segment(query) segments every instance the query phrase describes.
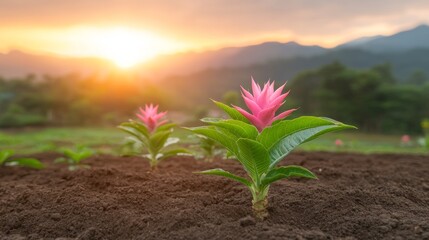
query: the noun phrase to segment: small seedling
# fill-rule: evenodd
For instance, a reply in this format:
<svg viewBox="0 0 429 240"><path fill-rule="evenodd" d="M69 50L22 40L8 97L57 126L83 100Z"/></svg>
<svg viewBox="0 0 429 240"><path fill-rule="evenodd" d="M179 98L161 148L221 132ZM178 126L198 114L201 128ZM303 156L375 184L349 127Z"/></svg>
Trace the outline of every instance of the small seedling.
<svg viewBox="0 0 429 240"><path fill-rule="evenodd" d="M121 125L117 127L130 135L127 139L129 145L132 141L134 142L133 146L142 146L145 150L143 156L148 158L151 166L152 170L156 169L160 161L173 156L184 154L189 154L188 150L181 148L174 148L170 146L179 142L179 138L170 137L176 124L172 123L168 123L167 120L160 120L165 116L167 112L158 113L158 105L154 106L151 104L145 106L145 109L140 108L140 114L136 115L142 122L138 122L133 120L121 124Z"/></svg>
<svg viewBox="0 0 429 240"><path fill-rule="evenodd" d="M203 154L205 161L210 162L212 162L216 154L215 152L217 143L212 139L202 135L197 135L199 139L199 147L203 150Z"/></svg>
<svg viewBox="0 0 429 240"><path fill-rule="evenodd" d="M216 105L226 112L233 119L205 118L201 120L210 126L189 128L194 132L205 136L217 142L226 148L230 154L234 155L247 172L249 178L245 178L226 171L222 169L213 169L197 173L204 174L223 176L241 183L248 187L253 197L252 206L254 213L259 219L267 218L268 194L270 186L274 181L295 177L300 177L314 179L318 178L311 171L303 167L291 165L287 166L277 166L292 150L301 144L312 140L325 133L340 130L354 128L331 119L325 118L306 116L290 120L281 120L296 109L288 110L276 116L276 112L283 104L288 93L282 94L283 86L275 90L274 83L267 82L262 90L252 79L252 94L242 88L243 98L251 113L237 107L232 108L222 103L215 101Z"/></svg>
<svg viewBox="0 0 429 240"><path fill-rule="evenodd" d="M72 171L79 169L86 169L90 168L90 166L86 164L82 164L82 161L94 155L94 151L89 148L82 146L78 146L73 149L67 148L62 149L61 152L64 156L65 157L56 158L55 163L66 163L68 164L68 168L71 172Z"/></svg>
<svg viewBox="0 0 429 240"><path fill-rule="evenodd" d="M0 166L16 166L27 167L37 169L42 169L44 166L40 161L34 158L21 157L13 158L14 152L13 150L4 150L0 151Z"/></svg>

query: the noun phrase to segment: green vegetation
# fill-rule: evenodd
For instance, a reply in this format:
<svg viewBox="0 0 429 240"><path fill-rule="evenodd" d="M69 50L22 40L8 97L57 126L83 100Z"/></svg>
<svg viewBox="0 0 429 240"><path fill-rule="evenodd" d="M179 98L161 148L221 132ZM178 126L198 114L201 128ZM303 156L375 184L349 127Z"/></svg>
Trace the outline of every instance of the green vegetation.
<svg viewBox="0 0 429 240"><path fill-rule="evenodd" d="M0 166L16 166L27 167L36 169L40 169L44 167L42 163L38 160L34 158L22 157L13 157L15 151L11 150L3 150L1 151L0 152Z"/></svg>
<svg viewBox="0 0 429 240"><path fill-rule="evenodd" d="M350 69L339 63L333 63L317 70L304 72L293 80L291 86L294 105L300 107L299 114L305 115L312 114L328 116L358 126L360 131L402 134L414 133L421 134L420 121L429 115L429 108L425 107L429 100L429 84L400 84L392 76L389 65L380 65L368 70L356 70Z"/></svg>
<svg viewBox="0 0 429 240"><path fill-rule="evenodd" d="M27 129L6 131L0 132L0 143L4 148L13 149L23 154L50 151L57 151L64 147L73 147L77 143L96 149L99 153L113 153L120 145L123 138L123 134L115 128L97 128L82 127L78 128L49 128Z"/></svg>
<svg viewBox="0 0 429 240"><path fill-rule="evenodd" d="M215 156L216 145L217 145L215 141L202 135L197 135L197 136L199 139L199 148L203 153L202 155L205 161L210 162L212 162Z"/></svg>
<svg viewBox="0 0 429 240"><path fill-rule="evenodd" d="M122 147L123 140L126 135L116 128L100 128L92 127L70 128L64 127L60 128L27 129L8 131L0 133L0 144L7 149L12 149L21 154L29 154L50 151L56 151L63 147L72 147L77 143L90 147L100 154L119 154ZM412 135L412 145L409 147L401 147L400 144L401 135L393 135L371 134L353 131L334 133L321 137L311 142L302 145L297 149L309 151L344 151L362 153L411 153L424 154L429 151L416 143L416 139L423 135ZM172 137L178 137L182 139L181 143L186 145L193 144L198 144L198 139L187 137L190 133L179 128L173 132ZM344 143L344 147L336 147L334 143L336 139L341 139Z"/></svg>
<svg viewBox="0 0 429 240"><path fill-rule="evenodd" d="M65 157L60 157L55 160L56 163L67 163L68 165L68 169L71 171L78 170L76 169L90 168L90 166L82 163L82 161L94 155L94 151L91 149L87 147L80 145L82 146L77 146L73 148L64 148L60 151L64 156Z"/></svg>
<svg viewBox="0 0 429 240"><path fill-rule="evenodd" d="M302 71L294 65L287 68L288 61L280 61L261 66L204 71L191 76L176 76L156 83L147 79L136 79L132 76L110 75L104 77L71 75L56 77L45 76L38 78L31 76L6 80L0 77L0 120L0 127L53 126L114 126L133 115L142 103L153 102L159 103L162 109L179 110L198 119L208 115L213 108L207 98L222 99L226 102L242 106L242 100L238 98L239 84L247 88L249 75L266 80L269 76L280 84L285 80L290 80L286 88L292 90L286 107L300 107L292 116L309 115L327 116L359 127L360 131L395 134L421 134L420 121L425 118L429 118L429 108L425 107L429 99L429 81L428 74L417 69L400 78L394 73L398 66L393 69L388 64L376 65L371 68L358 70L349 68L338 62L331 63L310 71ZM300 69L310 69L314 66L310 65ZM188 125L195 125L198 121L192 121ZM291 79L291 72L296 77ZM350 52L349 56L358 53Z"/></svg>
<svg viewBox="0 0 429 240"><path fill-rule="evenodd" d="M156 169L158 164L163 160L177 155L189 153L189 151L183 148L176 147L180 139L175 137L169 137L173 134L173 129L176 125L173 123L167 123L157 127L153 129L151 129L145 124L131 120L128 122L123 123L117 127L129 135L127 139L132 141L140 147L141 151L138 155L142 155L148 158L152 169Z"/></svg>
<svg viewBox="0 0 429 240"><path fill-rule="evenodd" d="M242 96L251 113L237 107L231 107L215 101L216 105L229 115L230 119L214 118L205 118L201 120L208 125L189 129L198 134L203 135L224 147L230 154L234 156L248 174L245 178L219 168L197 172L201 174L213 175L225 177L243 184L247 186L253 197L252 208L256 217L263 219L268 216L268 195L271 184L279 180L297 177L313 179L318 179L311 171L301 166L290 165L286 166L277 166L288 154L300 145L315 139L327 133L342 130L356 128L331 119L318 117L306 116L288 120L282 119L294 109L275 115L277 109L283 105L288 93L282 93L284 86L275 89L274 84L269 81L261 87L252 80L252 93L243 89Z"/></svg>

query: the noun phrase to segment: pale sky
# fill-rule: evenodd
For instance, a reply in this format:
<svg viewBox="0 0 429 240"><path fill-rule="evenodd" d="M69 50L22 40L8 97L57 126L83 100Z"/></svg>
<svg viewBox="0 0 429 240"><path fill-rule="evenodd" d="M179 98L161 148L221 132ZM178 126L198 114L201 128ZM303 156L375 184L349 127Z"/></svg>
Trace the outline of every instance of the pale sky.
<svg viewBox="0 0 429 240"><path fill-rule="evenodd" d="M266 0L262 1L236 0L183 0L179 1L165 0L72 0L68 1L38 0L0 0L0 52L18 48L29 51L51 52L69 55L98 55L90 49L104 39L111 39L116 33L125 32L131 37L147 43L147 50L152 49L152 54L191 49L219 48L226 46L238 46L266 41L275 41L286 42L292 40L309 45L315 44L330 47L358 37L382 34L389 34L424 23L429 23L429 0L334 0L330 1L314 0ZM122 42L127 40L120 39L115 42Z"/></svg>

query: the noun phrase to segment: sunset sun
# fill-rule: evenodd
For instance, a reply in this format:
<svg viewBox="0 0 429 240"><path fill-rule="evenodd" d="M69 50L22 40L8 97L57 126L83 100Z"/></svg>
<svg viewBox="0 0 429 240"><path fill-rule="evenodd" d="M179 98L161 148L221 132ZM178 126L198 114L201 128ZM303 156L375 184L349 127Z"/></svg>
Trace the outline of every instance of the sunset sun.
<svg viewBox="0 0 429 240"><path fill-rule="evenodd" d="M134 66L139 63L149 60L159 54L165 53L171 50L175 47L171 42L149 33L125 28L115 28L113 29L106 29L97 31L87 37L89 43L93 48L95 50L94 55L105 58L112 61L118 66L122 68L128 68Z"/></svg>
<svg viewBox="0 0 429 240"><path fill-rule="evenodd" d="M120 68L129 68L149 60L157 55L173 53L184 49L184 45L176 40L144 29L121 26L91 26L77 26L61 29L45 29L41 28L25 29L9 29L7 34L4 35L6 40L14 43L11 48L17 48L32 52L52 53L65 56L78 57L94 57L106 59L112 62ZM33 44L29 45L27 39L31 39Z"/></svg>

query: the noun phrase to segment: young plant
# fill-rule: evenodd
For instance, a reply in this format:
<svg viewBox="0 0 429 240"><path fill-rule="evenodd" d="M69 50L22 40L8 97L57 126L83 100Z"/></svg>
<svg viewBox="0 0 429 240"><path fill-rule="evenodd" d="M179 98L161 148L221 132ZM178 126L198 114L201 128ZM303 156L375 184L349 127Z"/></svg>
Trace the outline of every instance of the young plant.
<svg viewBox="0 0 429 240"><path fill-rule="evenodd" d="M421 123L422 129L423 127L423 132L424 132L426 137L425 138L425 144L428 149L429 147L429 119L424 119Z"/></svg>
<svg viewBox="0 0 429 240"><path fill-rule="evenodd" d="M0 151L0 166L16 166L27 167L37 169L41 169L44 167L42 163L38 160L34 158L28 158L24 157L12 158L13 154L14 156L14 151L12 150L4 150Z"/></svg>
<svg viewBox="0 0 429 240"><path fill-rule="evenodd" d="M137 116L142 122L138 122L133 120L121 124L118 128L129 134L128 140L131 140L144 147L147 153L147 154L142 155L148 158L152 169L156 169L156 168L160 161L173 156L190 153L188 150L181 148L173 148L169 146L179 142L179 138L173 138L169 136L173 133L173 129L176 125L174 123L170 123L166 120L160 120L165 116L167 112L158 113L158 105L149 104L151 105L145 105L145 109L140 108L140 115L138 112Z"/></svg>
<svg viewBox="0 0 429 240"><path fill-rule="evenodd" d="M212 139L202 135L197 135L199 139L199 146L203 151L203 155L205 159L205 161L210 162L212 162L216 154L215 155L216 146L216 142Z"/></svg>
<svg viewBox="0 0 429 240"><path fill-rule="evenodd" d="M250 110L250 113L239 107L230 107L222 103L214 101L216 105L227 113L232 119L206 118L201 120L209 125L190 129L194 132L203 135L217 142L227 149L229 153L235 156L247 173L248 178L235 175L222 169L212 169L197 173L203 174L223 176L241 183L248 187L252 195L252 206L255 216L262 219L268 216L267 208L268 204L267 197L271 183L280 180L295 177L300 177L314 179L318 179L311 171L303 167L294 165L284 166L277 166L292 150L301 144L314 139L323 134L334 131L353 128L353 127L328 118L305 116L289 120L281 120L296 109L288 110L277 115L275 113L283 104L285 99L289 92L281 94L285 84L276 90L274 88L274 82L267 82L262 89L252 80L253 95L242 87L242 95L246 104Z"/></svg>
<svg viewBox="0 0 429 240"><path fill-rule="evenodd" d="M79 169L87 169L91 167L87 164L83 164L82 161L94 155L94 151L89 148L82 146L78 146L73 149L65 148L61 150L61 153L65 156L63 157L58 158L54 161L57 163L66 163L68 164L68 168L71 172L72 171Z"/></svg>

